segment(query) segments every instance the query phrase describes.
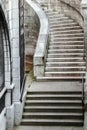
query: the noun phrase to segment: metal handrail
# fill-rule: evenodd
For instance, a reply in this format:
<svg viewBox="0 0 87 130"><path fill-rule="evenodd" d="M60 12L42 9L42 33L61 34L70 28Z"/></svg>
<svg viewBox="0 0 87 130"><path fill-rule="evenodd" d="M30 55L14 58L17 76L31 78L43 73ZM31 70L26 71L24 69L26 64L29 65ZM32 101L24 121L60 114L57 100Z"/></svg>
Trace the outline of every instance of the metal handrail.
<svg viewBox="0 0 87 130"><path fill-rule="evenodd" d="M84 106L84 81L85 83L84 74L83 72L82 77L82 102ZM85 38L84 36L84 40L83 51L83 59L85 62Z"/></svg>
<svg viewBox="0 0 87 130"><path fill-rule="evenodd" d="M22 101L24 90L26 79L26 75L25 73L24 78L22 83L21 94L20 100L22 103Z"/></svg>

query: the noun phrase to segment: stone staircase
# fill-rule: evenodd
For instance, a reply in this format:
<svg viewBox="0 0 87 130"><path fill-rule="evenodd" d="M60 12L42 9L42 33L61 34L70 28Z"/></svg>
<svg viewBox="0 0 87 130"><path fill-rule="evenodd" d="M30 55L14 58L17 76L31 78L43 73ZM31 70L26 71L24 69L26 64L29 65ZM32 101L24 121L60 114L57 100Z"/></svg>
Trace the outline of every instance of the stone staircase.
<svg viewBox="0 0 87 130"><path fill-rule="evenodd" d="M45 67L45 75L42 77L37 77L38 80L50 80L66 79L77 80L82 79L83 74L84 76L85 78L85 68L86 70L85 62L83 58L85 52L84 51L84 34L83 30L80 26L79 24L69 17L66 16L62 13L58 13L57 11L53 11L47 10L46 13L48 17L49 21L50 29L50 40L47 57Z"/></svg>
<svg viewBox="0 0 87 130"><path fill-rule="evenodd" d="M28 89L26 100L24 108L23 116L22 120L21 125L38 126L83 126L84 118L84 110L82 102L82 83L80 83L80 86L76 84L76 85L71 84L71 80L74 82L78 80L78 82L82 80L83 75L85 79L85 69L86 69L84 57L85 56L84 45L84 33L82 27L75 21L71 18L60 12L49 10L45 11L47 15L49 20L50 30L50 40L45 66L45 73L43 77L37 77L38 83L39 89L36 88L37 81L34 87L34 92L30 89ZM62 80L61 85L59 85L60 80ZM56 86L56 90L55 87L55 82L57 82ZM40 82L41 80L46 82L41 82L41 85ZM70 84L67 83L70 81ZM66 86L66 88L63 87ZM50 79L50 84L49 82ZM72 89L75 88L74 90Z"/></svg>

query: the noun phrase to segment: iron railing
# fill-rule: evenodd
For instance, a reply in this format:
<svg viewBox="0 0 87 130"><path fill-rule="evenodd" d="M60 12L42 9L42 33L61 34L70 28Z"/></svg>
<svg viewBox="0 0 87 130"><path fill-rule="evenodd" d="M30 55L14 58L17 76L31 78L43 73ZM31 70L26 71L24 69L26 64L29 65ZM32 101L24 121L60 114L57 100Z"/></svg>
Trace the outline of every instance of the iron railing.
<svg viewBox="0 0 87 130"><path fill-rule="evenodd" d="M2 88L4 89L0 92L0 114L5 107L5 98L6 92L6 88Z"/></svg>
<svg viewBox="0 0 87 130"><path fill-rule="evenodd" d="M26 78L26 74L25 74L22 84L21 90L21 94L20 101L22 102L24 90L25 86Z"/></svg>
<svg viewBox="0 0 87 130"><path fill-rule="evenodd" d="M19 56L20 54L20 91L21 91L24 77L25 71L25 66L24 62L25 58L25 51L24 38L24 0L19 0L19 43L20 47L19 45L20 49L19 47L20 51L19 54L20 52Z"/></svg>

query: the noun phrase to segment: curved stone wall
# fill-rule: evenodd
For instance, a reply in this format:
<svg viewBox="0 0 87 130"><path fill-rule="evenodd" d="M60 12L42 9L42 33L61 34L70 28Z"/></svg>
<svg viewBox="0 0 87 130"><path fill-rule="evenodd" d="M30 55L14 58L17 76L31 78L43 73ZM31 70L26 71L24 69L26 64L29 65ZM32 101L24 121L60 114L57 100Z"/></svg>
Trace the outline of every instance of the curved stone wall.
<svg viewBox="0 0 87 130"><path fill-rule="evenodd" d="M62 9L63 12L70 17L79 23L80 26L83 27L83 22L84 20L82 15L81 2L80 0L72 0L74 1L70 0L58 0L60 1L60 5Z"/></svg>
<svg viewBox="0 0 87 130"><path fill-rule="evenodd" d="M46 54L47 49L46 49L48 41L48 37L49 27L48 20L45 14L42 10L39 5L37 5L32 1L26 0L27 4L30 5L31 10L32 10L34 11L36 15L35 14L35 18L38 22L37 21L39 29L39 33L37 42L35 51L34 56L34 75L35 77L39 76L43 76L44 74L44 65L46 56L47 52Z"/></svg>

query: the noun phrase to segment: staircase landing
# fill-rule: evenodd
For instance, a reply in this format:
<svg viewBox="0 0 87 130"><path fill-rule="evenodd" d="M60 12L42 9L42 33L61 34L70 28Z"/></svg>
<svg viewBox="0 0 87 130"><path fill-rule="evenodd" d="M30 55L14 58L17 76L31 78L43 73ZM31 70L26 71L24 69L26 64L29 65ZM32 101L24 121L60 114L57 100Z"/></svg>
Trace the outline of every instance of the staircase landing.
<svg viewBox="0 0 87 130"><path fill-rule="evenodd" d="M32 83L30 89L29 87L29 91L82 91L82 83L79 81L69 81L71 82L67 81L69 82L65 81L57 81L59 82L55 81L51 81L53 82L49 81L45 82L46 81L42 82L36 82L36 81Z"/></svg>
<svg viewBox="0 0 87 130"><path fill-rule="evenodd" d="M33 127L35 126L18 126L17 128L17 126L12 130L83 130L83 128L81 127L76 128L78 127L45 127L43 126L44 127L39 126L41 127L37 126Z"/></svg>

